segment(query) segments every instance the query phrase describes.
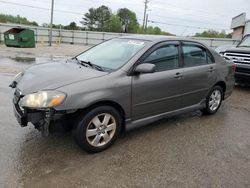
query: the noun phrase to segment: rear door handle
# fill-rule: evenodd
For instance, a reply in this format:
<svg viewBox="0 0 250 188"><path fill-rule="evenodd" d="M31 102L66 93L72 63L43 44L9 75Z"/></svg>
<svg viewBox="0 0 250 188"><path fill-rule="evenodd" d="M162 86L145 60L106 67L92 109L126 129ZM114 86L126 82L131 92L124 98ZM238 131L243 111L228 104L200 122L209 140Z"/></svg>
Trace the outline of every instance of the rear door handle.
<svg viewBox="0 0 250 188"><path fill-rule="evenodd" d="M215 70L215 68L214 67L210 67L208 71L210 72L214 72Z"/></svg>
<svg viewBox="0 0 250 188"><path fill-rule="evenodd" d="M181 78L184 76L179 72L177 72L174 76L174 78L178 78L176 79Z"/></svg>

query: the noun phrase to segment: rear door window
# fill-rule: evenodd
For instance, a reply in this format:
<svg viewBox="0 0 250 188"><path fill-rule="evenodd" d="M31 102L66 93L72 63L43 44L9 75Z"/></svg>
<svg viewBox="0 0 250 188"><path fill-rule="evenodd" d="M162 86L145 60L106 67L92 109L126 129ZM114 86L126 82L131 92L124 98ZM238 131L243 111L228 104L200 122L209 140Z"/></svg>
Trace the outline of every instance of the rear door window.
<svg viewBox="0 0 250 188"><path fill-rule="evenodd" d="M197 44L189 43L186 43L182 44L183 55L184 63L184 67L188 67L204 65L215 62L214 61L212 55L203 47Z"/></svg>

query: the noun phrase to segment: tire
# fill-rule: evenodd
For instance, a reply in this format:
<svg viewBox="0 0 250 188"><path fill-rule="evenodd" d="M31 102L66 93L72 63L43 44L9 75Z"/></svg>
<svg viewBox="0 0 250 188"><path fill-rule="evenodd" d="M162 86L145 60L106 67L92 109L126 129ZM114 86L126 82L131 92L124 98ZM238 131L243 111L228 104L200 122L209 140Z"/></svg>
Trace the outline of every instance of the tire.
<svg viewBox="0 0 250 188"><path fill-rule="evenodd" d="M100 152L110 147L116 140L120 134L121 130L122 118L118 111L114 108L110 106L100 106L90 110L81 117L79 119L76 123L76 127L73 131L75 140L80 147L84 150L90 153L95 153Z"/></svg>
<svg viewBox="0 0 250 188"><path fill-rule="evenodd" d="M205 108L201 110L204 114L208 115L211 115L216 113L220 107L223 99L224 94L222 88L219 86L217 85L213 87L206 98L206 108Z"/></svg>

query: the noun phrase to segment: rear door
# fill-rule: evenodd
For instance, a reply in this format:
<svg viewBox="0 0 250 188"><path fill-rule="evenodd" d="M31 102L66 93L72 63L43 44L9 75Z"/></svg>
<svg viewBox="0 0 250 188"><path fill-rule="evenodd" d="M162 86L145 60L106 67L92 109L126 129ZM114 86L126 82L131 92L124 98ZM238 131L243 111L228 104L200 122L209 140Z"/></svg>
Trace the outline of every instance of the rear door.
<svg viewBox="0 0 250 188"><path fill-rule="evenodd" d="M214 60L210 52L203 46L198 43L192 42L182 42L183 65L183 90L182 107L186 107L200 103L206 96L213 83L216 81L215 72L215 65Z"/></svg>
<svg viewBox="0 0 250 188"><path fill-rule="evenodd" d="M162 43L152 48L140 61L142 63L151 63L156 65L156 72L152 73L142 74L132 76L132 116L133 120L139 119L160 114L166 112L172 111L180 108L181 102L182 85L181 84L182 71L180 68L179 59L180 61L179 49L179 42L165 42L167 43Z"/></svg>

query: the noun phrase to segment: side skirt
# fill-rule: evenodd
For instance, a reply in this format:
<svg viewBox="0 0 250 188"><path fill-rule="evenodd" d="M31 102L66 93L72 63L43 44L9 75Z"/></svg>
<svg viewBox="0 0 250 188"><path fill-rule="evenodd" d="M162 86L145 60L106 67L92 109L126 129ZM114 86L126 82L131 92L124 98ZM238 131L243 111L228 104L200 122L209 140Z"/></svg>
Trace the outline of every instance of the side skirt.
<svg viewBox="0 0 250 188"><path fill-rule="evenodd" d="M159 120L165 118L181 114L197 110L202 109L206 107L205 101L204 99L201 103L187 107L173 111L168 112L152 116L137 120L133 121L131 119L127 119L126 122L126 131L129 131L143 126L154 122Z"/></svg>

